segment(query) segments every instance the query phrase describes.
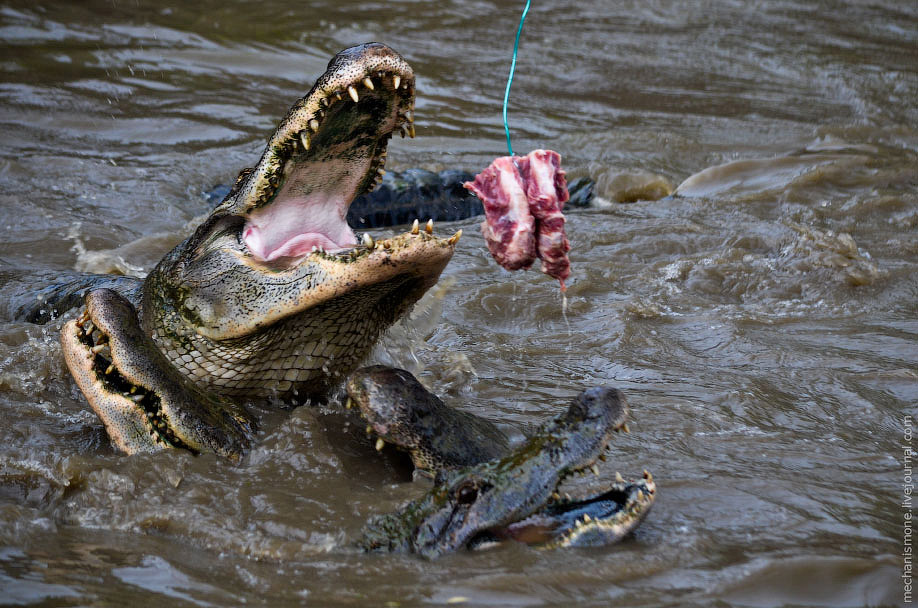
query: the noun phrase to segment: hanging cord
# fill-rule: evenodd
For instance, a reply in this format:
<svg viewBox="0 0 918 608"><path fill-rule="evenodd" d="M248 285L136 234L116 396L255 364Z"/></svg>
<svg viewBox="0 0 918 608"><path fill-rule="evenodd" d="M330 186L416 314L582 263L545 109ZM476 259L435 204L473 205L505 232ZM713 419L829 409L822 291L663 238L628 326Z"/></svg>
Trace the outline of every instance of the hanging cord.
<svg viewBox="0 0 918 608"><path fill-rule="evenodd" d="M515 69L520 38L524 22L530 6L530 0L526 0L525 6L521 16L512 54L512 60L507 82L503 103L503 120L506 136L508 152L510 156L513 156L513 150L511 145L510 134L507 115L508 109L508 100Z"/></svg>

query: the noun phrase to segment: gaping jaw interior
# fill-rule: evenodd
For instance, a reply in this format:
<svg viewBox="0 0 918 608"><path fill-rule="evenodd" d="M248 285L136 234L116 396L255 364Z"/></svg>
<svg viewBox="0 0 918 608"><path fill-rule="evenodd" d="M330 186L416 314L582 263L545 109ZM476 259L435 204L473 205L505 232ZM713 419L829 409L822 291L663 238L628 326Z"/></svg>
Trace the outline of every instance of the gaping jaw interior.
<svg viewBox="0 0 918 608"><path fill-rule="evenodd" d="M357 247L358 239L346 222L348 207L355 197L375 187L383 175L388 140L396 132L413 137L414 77L410 66L395 52L380 44L369 44L344 51L334 58L308 95L293 107L274 134L258 166L239 181L233 211L246 217L240 238L255 261L292 264L315 251L333 253Z"/></svg>

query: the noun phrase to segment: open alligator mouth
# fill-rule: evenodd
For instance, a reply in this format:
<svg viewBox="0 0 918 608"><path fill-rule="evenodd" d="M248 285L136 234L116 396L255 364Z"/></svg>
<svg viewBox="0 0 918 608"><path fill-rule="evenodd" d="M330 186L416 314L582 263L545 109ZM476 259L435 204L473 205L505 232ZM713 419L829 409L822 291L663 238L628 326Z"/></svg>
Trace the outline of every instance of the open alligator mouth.
<svg viewBox="0 0 918 608"><path fill-rule="evenodd" d="M412 70L402 57L384 45L372 43L349 49L336 55L310 92L290 110L272 137L258 166L250 172L240 176L233 212L245 216L242 240L253 258L263 262L302 257L315 251L332 253L355 248L359 242L346 220L347 209L355 197L373 189L383 176L388 141L396 131L414 138L415 130L413 120L415 81Z"/></svg>

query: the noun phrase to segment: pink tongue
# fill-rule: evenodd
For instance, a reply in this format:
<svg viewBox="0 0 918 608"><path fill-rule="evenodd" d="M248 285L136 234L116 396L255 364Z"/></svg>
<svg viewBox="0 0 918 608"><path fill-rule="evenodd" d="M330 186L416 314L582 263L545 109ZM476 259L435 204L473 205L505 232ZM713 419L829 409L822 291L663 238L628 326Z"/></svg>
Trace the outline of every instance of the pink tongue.
<svg viewBox="0 0 918 608"><path fill-rule="evenodd" d="M250 225L244 230L243 239L250 251L259 258L265 261L270 261L282 257L298 257L309 254L314 246L330 251L343 248L324 234L312 232L295 235L271 250L271 245L266 241L260 227ZM353 241L353 238L345 240Z"/></svg>

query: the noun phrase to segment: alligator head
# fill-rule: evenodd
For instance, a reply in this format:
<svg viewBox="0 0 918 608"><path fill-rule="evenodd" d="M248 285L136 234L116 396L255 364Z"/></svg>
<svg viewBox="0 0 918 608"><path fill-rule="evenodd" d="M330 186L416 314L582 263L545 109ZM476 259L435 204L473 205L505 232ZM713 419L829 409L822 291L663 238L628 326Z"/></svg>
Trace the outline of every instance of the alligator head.
<svg viewBox="0 0 918 608"><path fill-rule="evenodd" d="M182 399L198 399L195 394L162 386L178 377L219 398L292 396L320 398L365 357L380 335L432 286L451 257L460 234L444 240L433 235L432 222L422 230L416 221L411 231L379 242L366 234L360 240L344 220L351 201L381 180L388 141L396 131L413 137L414 73L402 57L383 44L373 43L347 49L335 56L307 95L295 103L272 135L256 167L241 172L232 190L188 239L164 257L145 280L137 311L145 352L158 351L133 367L169 365L173 370L146 378L145 389L169 411L198 411ZM128 403L93 371L94 344L74 320L64 326L64 349L72 373L118 445L136 452L136 441L118 441ZM139 347L138 331L124 334L119 357L108 360L116 373ZM110 307L98 306L90 312L95 328L107 324L96 316L108 314ZM149 416L137 408L132 417L144 425ZM120 331L118 324L109 323L108 341ZM199 425L211 425L211 417L202 416ZM160 443L150 442L144 448L155 449Z"/></svg>
<svg viewBox="0 0 918 608"><path fill-rule="evenodd" d="M620 478L596 496L575 500L560 498L559 487L568 476L595 469L595 463L607 447L614 431L624 428L628 407L621 392L607 387L597 387L583 392L574 399L567 411L545 425L522 445L504 457L464 468L441 471L432 489L396 513L373 518L367 525L358 544L365 550L409 551L432 557L464 547L476 548L492 540L512 538L545 545L603 544L620 539L640 523L651 507L655 497L655 486L649 472L636 482L628 483Z"/></svg>

